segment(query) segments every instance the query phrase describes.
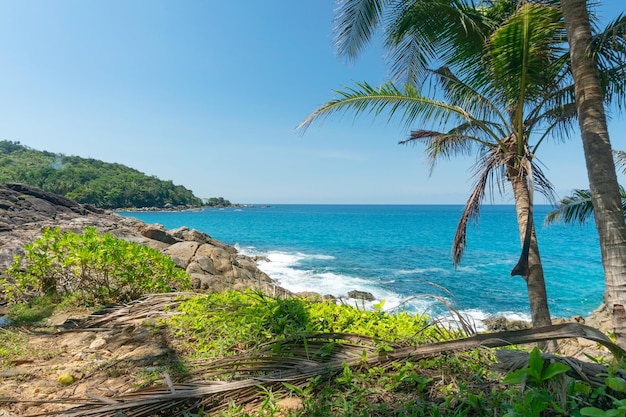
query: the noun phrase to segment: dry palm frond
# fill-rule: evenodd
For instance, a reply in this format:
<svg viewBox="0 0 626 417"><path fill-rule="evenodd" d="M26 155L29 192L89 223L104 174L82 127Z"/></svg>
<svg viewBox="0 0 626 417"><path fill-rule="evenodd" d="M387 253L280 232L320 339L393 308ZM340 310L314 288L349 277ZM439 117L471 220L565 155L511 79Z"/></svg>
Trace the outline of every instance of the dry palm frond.
<svg viewBox="0 0 626 417"><path fill-rule="evenodd" d="M65 412L63 416L87 416L108 417L121 416L144 417L166 413L170 416L182 416L201 407L208 414L223 411L230 401L253 406L260 401L262 391L267 390L277 391L279 396L284 382L303 389L315 377L329 378L347 367L387 365L394 361L431 357L435 355L462 351L482 347L498 347L565 338L580 337L595 341L605 346L618 358L624 357L626 352L596 329L576 323L567 323L538 328L477 335L462 339L412 346L401 346L395 343L382 345L372 338L358 335L339 333L312 334L301 338L269 344L261 352L199 363L191 381L183 384L167 384L138 391L134 393L112 398L94 400L86 404L84 399L76 399L75 404L82 404ZM217 376L224 380L208 380Z"/></svg>
<svg viewBox="0 0 626 417"><path fill-rule="evenodd" d="M152 294L122 306L117 306L105 309L86 318L82 325L87 328L106 327L118 327L136 321L157 317L165 317L177 314L176 307L186 300L194 296L202 295L189 292L176 292L168 293Z"/></svg>

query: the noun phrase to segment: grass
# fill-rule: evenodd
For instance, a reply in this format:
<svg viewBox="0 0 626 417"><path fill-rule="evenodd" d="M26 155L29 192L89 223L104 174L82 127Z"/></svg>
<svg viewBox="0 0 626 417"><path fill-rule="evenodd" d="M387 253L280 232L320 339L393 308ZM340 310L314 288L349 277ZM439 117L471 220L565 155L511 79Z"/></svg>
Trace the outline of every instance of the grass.
<svg viewBox="0 0 626 417"><path fill-rule="evenodd" d="M293 386L277 391L260 392L263 399L254 413L232 405L223 416L247 416L284 415L284 411L278 405L285 396L296 396L302 401L302 410L290 411L291 415L322 416L385 416L482 415L488 409L491 415L503 415L507 412L506 403L514 401L517 392L509 387L499 384L500 375L488 370L495 360L491 351L479 349L474 351L419 360L393 361L382 366L344 367L342 372L330 379L312 378L304 389ZM269 342L293 339L315 332L351 333L372 337L380 354L391 351L396 343L406 346L423 344L442 339L442 334L452 337L459 336L458 331L449 329L445 332L431 326L428 317L415 316L406 312L388 314L381 311L364 311L351 306L298 298L276 299L257 293L228 292L198 297L182 303L178 309L184 313L167 319L173 337L190 359L215 358L259 350ZM273 348L276 353L283 345ZM323 355L323 351L310 354Z"/></svg>
<svg viewBox="0 0 626 417"><path fill-rule="evenodd" d="M163 358L134 372L135 388L167 397L172 388L161 385L166 374L177 387L194 386L220 386L254 377L260 381L242 390L222 395L212 394L189 402L187 408L166 411L182 417L217 415L224 417L289 416L467 416L543 416L624 415L613 414L580 414L594 405L603 413L626 396L607 387L592 386L554 372L536 357L508 383L503 383L504 374L491 370L496 361L494 350L481 348L422 357L406 357L391 359L396 352L461 336L457 329L443 329L433 326L428 317L415 316L406 312L386 313L380 310L368 311L327 301L293 298L274 298L255 292L229 292L187 297L174 308L176 314L146 324L147 328L165 339L173 352L171 357ZM25 334L18 327L0 330L0 360L4 364L30 355ZM13 311L23 325L37 326L37 317L45 317L55 311L50 300L38 300ZM300 363L320 363L319 374L267 384L263 377L279 369L289 370ZM614 365L610 372L618 379L619 365ZM314 338L312 334L333 334L327 338ZM349 338L344 334L357 334L360 338ZM125 368L121 364L115 371L123 373ZM364 359L357 360L360 350ZM612 386L622 386L611 380ZM523 378L526 373L534 378Z"/></svg>
<svg viewBox="0 0 626 417"><path fill-rule="evenodd" d="M18 329L10 328L0 328L0 369L7 367L14 361L22 358L29 353L27 346L28 344L28 339L26 334Z"/></svg>

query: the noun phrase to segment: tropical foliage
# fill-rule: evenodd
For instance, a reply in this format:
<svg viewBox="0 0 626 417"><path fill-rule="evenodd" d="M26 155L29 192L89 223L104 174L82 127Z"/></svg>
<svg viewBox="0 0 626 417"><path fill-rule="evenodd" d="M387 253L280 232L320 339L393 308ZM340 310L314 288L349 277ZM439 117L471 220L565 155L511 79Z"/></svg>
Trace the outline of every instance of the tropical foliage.
<svg viewBox="0 0 626 417"><path fill-rule="evenodd" d="M403 143L422 143L433 164L439 159L459 155L477 155L475 177L476 181L459 224L453 246L453 260L458 263L465 247L467 223L476 218L489 188L502 191L503 184L510 183L515 199L522 249L518 264L513 268L512 275L522 275L527 283L534 325L544 325L550 322L543 274L532 214L534 189L541 191L552 199L551 186L536 161L538 148L548 138L561 138L570 131L576 112L569 58L564 42L565 29L558 3L549 1L531 2L500 0L480 3L446 0L420 1L345 0L338 3L336 47L340 53L353 59L370 40L378 27L383 27L395 81L376 88L364 83L336 92L339 97L325 104L310 115L299 127L306 128L314 121L334 113L351 111L355 114L398 116L406 126L415 129ZM610 34L624 29L624 20L621 16L594 38L593 53L604 58L604 88L608 101L624 102L622 83L615 74L623 74L624 68L610 56L616 51L604 39L611 38Z"/></svg>
<svg viewBox="0 0 626 417"><path fill-rule="evenodd" d="M166 339L172 351L168 356L150 359L143 372L124 376L124 382L133 381L139 389L103 396L71 396L63 398L67 416L109 416L121 413L138 417L160 415L181 416L376 416L473 416L498 415L519 416L578 415L581 407L594 407L601 410L620 407L623 391L607 392L606 387L613 389L623 386L624 373L620 368L587 363L570 358L509 349L493 352L490 348L553 338L582 337L604 344L619 358L625 353L599 332L574 322L542 328L463 337L460 332L431 322L425 317L405 313L391 314L380 310L366 311L330 300L299 298L275 298L256 292L228 292L204 295L186 293L158 294L90 316L81 323L85 330L108 330L124 334L140 325L157 339ZM0 366L29 357L42 358L47 352L26 352L27 340L18 328L0 332ZM136 368L141 362L114 357L100 364L99 370L109 375L113 367ZM84 361L89 368L85 380L98 371L90 361ZM57 415L59 410L37 415ZM286 408L284 403L297 405Z"/></svg>
<svg viewBox="0 0 626 417"><path fill-rule="evenodd" d="M547 214L545 220L545 224L552 224L561 221L566 224L577 223L584 224L592 218L593 214L593 208L591 192L586 189L576 189L568 196L561 199L556 209ZM626 171L626 152L615 150L613 152L616 168L620 168L623 173ZM622 203L622 211L626 218L626 190L621 186L619 187Z"/></svg>
<svg viewBox="0 0 626 417"><path fill-rule="evenodd" d="M24 258L17 256L14 262L6 272L7 278L0 282L8 299L14 302L27 301L34 296L51 295L71 296L81 303L90 305L97 304L122 303L136 299L147 293L169 292L174 288L183 289L190 287L188 275L167 256L154 249L135 243L114 238L111 234L101 234L93 227L87 227L80 235L71 231L63 232L58 228L45 228L41 237L31 244L26 245Z"/></svg>
<svg viewBox="0 0 626 417"><path fill-rule="evenodd" d="M585 189L578 189L573 191L571 195L561 199L556 209L547 214L545 220L545 224L552 224L561 221L566 224L577 223L584 224L593 218L593 208L591 192ZM626 218L626 190L620 185L620 192L622 203L622 210Z"/></svg>
<svg viewBox="0 0 626 417"><path fill-rule="evenodd" d="M309 116L300 126L305 128L313 121L339 111L353 110L357 115L361 113L398 115L408 127L420 126L403 143L423 143L433 165L439 159L459 155L477 154L475 168L476 184L470 195L458 226L453 246L453 261L458 264L465 248L467 224L477 217L489 186L496 184L495 189L502 190L502 185L509 181L514 193L523 252L511 275L522 275L527 282L534 326L550 324L544 280L532 216L533 189L538 188L551 198L551 186L534 160L537 147L554 127L560 126L571 114L566 106L555 107L557 101L567 102L570 95L562 82L567 69L562 50L557 45L562 29L558 8L528 3L518 6L514 2L501 1L480 9L469 3L444 0L429 2L372 2L355 0L342 2L339 27L340 48L349 44L362 45L372 27L372 20L366 19L356 5L376 3L380 6L374 15L381 19L380 7L388 6L390 16L386 20L387 45L392 51L397 78L406 80L403 89L390 82L377 89L362 82L355 88L337 92L340 97L327 103ZM531 143L532 133L541 128L543 133L538 134L535 144ZM440 63L445 64L436 70L428 66Z"/></svg>
<svg viewBox="0 0 626 417"><path fill-rule="evenodd" d="M34 186L46 191L62 195L77 202L108 209L175 206L185 205L202 206L202 200L185 187L144 174L136 170L120 164L103 162L95 159L69 156L31 149L22 145L18 142L0 141L0 183L19 182Z"/></svg>

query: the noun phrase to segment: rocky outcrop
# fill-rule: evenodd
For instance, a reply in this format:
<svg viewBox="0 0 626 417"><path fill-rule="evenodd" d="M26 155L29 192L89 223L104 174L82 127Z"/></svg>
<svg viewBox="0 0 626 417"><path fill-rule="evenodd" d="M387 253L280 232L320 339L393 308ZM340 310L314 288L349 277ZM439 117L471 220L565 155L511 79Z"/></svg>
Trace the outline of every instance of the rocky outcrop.
<svg viewBox="0 0 626 417"><path fill-rule="evenodd" d="M275 285L270 277L261 271L252 258L239 254L234 247L213 239L207 234L184 227L179 229L169 230L159 225L149 225L136 219L121 216L115 213L76 203L61 196L49 193L27 185L13 183L0 186L0 274L12 263L15 255L23 253L23 247L37 238L43 227L59 227L64 230L82 231L86 226L92 226L103 232L107 232L119 238L131 241L157 249L170 256L176 264L190 274L192 285L195 289L207 291L222 291L226 289L238 289L255 288L272 295L289 295L287 291Z"/></svg>
<svg viewBox="0 0 626 417"><path fill-rule="evenodd" d="M375 298L371 293L363 291L357 290L353 290L348 292L348 298L367 301L373 301L376 299Z"/></svg>

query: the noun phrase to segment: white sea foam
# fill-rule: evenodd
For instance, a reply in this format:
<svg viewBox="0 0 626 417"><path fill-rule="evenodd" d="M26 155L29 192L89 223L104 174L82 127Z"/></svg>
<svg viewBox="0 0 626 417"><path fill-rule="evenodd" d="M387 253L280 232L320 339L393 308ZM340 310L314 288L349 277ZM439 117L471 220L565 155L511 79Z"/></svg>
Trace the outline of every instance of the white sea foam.
<svg viewBox="0 0 626 417"><path fill-rule="evenodd" d="M503 317L511 321L531 321L530 315L507 311L497 312L492 314L488 314L480 310L470 309L462 312L463 317L467 319L469 322L474 324L476 330L481 331L486 330L487 328L485 321L490 318L497 317Z"/></svg>
<svg viewBox="0 0 626 417"><path fill-rule="evenodd" d="M296 252L274 251L262 252L253 247L242 248L236 245L240 253L250 256L259 256L269 259L269 261L260 260L258 264L259 268L277 282L277 284L293 292L314 292L324 295L332 295L338 298L341 302L361 308L371 310L384 301L383 311L395 312L405 310L415 314L426 314L440 322L453 327L458 326L457 318L448 312L445 303L450 304L454 310L454 300L446 297L437 297L426 294L407 297L377 285L370 280L358 277L330 272L319 272L309 269L302 269L301 265L305 261L313 259L324 260L333 260L333 256ZM485 319L492 317L504 317L510 320L517 320L530 321L529 315L506 311L489 314L481 310L469 309L453 313L460 314L465 322L470 323L477 331L486 330ZM367 291L376 298L372 301L349 299L348 293L353 290ZM420 271L437 272L448 272L440 268L428 268ZM397 271L398 275L413 273L419 273L420 269L410 271ZM394 281L384 281L383 285Z"/></svg>
<svg viewBox="0 0 626 417"><path fill-rule="evenodd" d="M407 270L399 270L395 271L396 276L397 275L408 275L417 274L432 273L449 274L450 272L451 271L441 268L435 267L431 267L429 268L418 268Z"/></svg>
<svg viewBox="0 0 626 417"><path fill-rule="evenodd" d="M478 270L476 267L470 266L461 266L457 267L457 270L463 272L468 272L472 273L477 271Z"/></svg>
<svg viewBox="0 0 626 417"><path fill-rule="evenodd" d="M376 285L371 280L339 273L319 271L301 268L302 261L315 260L334 260L333 256L317 254L306 254L299 252L272 251L261 253L254 248L249 247L245 248L238 248L240 252L249 256L261 256L267 258L269 262L261 260L258 265L261 270L267 274L281 286L293 292L305 292L310 291L325 295L331 295L340 299L347 304L354 304L370 310L376 304L385 301L384 310L395 309L401 306L415 312L425 313L433 303L433 301L416 298L407 299L396 293ZM371 293L375 299L369 302L360 300L348 299L348 293L354 290L365 291Z"/></svg>

